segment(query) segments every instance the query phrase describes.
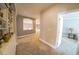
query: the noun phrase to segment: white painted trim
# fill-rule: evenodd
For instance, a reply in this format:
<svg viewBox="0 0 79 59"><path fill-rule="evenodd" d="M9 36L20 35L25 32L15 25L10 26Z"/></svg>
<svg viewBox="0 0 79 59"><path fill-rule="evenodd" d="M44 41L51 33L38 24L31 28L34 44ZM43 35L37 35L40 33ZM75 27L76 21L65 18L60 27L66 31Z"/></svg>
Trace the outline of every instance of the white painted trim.
<svg viewBox="0 0 79 59"><path fill-rule="evenodd" d="M44 40L40 39L39 40L50 47L54 49L55 49L57 48Z"/></svg>
<svg viewBox="0 0 79 59"><path fill-rule="evenodd" d="M63 54L63 55L65 54L61 51L57 49L58 48L49 43L44 40L40 39L39 38L40 41L47 45L53 49L55 49L57 53L58 51L59 54Z"/></svg>
<svg viewBox="0 0 79 59"><path fill-rule="evenodd" d="M33 33L32 34L22 35L24 36L19 36L16 38L22 38L28 36L35 34Z"/></svg>
<svg viewBox="0 0 79 59"><path fill-rule="evenodd" d="M57 28L57 32L56 43L56 47L59 47L61 43L62 37L62 33L63 29L62 31L63 27L63 20L61 12L59 15L58 13L58 19L57 23L58 21Z"/></svg>

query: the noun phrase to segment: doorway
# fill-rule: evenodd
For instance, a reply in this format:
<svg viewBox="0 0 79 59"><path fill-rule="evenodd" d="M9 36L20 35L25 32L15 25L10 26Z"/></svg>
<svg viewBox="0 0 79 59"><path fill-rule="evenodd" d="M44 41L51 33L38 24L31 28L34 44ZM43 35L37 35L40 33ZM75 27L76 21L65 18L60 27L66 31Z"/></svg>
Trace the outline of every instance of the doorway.
<svg viewBox="0 0 79 59"><path fill-rule="evenodd" d="M68 12L60 14L59 13L58 27L58 36L57 34L58 38L56 39L58 39L57 44L57 48L61 51L65 53L63 54L77 54L78 45L79 41L78 43L79 39L79 25L78 27L79 23L79 11L75 11L71 12Z"/></svg>

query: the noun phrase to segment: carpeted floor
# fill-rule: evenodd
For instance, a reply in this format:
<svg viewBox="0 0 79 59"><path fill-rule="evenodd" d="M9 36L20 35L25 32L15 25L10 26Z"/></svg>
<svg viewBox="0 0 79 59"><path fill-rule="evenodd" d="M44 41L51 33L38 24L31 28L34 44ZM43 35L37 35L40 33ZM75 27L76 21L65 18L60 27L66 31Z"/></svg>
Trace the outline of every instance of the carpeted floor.
<svg viewBox="0 0 79 59"><path fill-rule="evenodd" d="M55 55L60 54L56 51L54 50L56 49L53 49L50 47L46 45L40 41L38 40L38 36L34 34L28 36L26 36L22 38L17 39L16 53L18 55Z"/></svg>

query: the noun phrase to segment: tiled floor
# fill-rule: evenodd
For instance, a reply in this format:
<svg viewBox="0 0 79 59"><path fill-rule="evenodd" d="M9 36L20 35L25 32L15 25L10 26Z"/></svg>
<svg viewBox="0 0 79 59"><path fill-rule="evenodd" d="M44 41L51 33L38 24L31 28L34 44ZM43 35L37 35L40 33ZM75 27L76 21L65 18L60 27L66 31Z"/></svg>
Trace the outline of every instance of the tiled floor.
<svg viewBox="0 0 79 59"><path fill-rule="evenodd" d="M38 35L34 34L30 34L32 35L26 36L22 38L17 39L17 44L18 42L16 49L16 54L19 55L53 55L60 54L54 50L56 49L53 49L50 47L46 45L40 41L39 40Z"/></svg>

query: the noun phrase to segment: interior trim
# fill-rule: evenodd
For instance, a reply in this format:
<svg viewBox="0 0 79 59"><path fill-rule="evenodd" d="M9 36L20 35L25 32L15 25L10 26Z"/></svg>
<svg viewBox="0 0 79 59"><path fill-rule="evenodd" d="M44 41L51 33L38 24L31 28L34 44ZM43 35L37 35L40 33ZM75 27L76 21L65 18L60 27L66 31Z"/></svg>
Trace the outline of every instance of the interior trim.
<svg viewBox="0 0 79 59"><path fill-rule="evenodd" d="M44 40L40 39L39 40L50 47L54 49L56 49L56 47L50 44Z"/></svg>
<svg viewBox="0 0 79 59"><path fill-rule="evenodd" d="M34 33L25 35L21 36L16 37L18 38L24 38L22 37L33 35Z"/></svg>

